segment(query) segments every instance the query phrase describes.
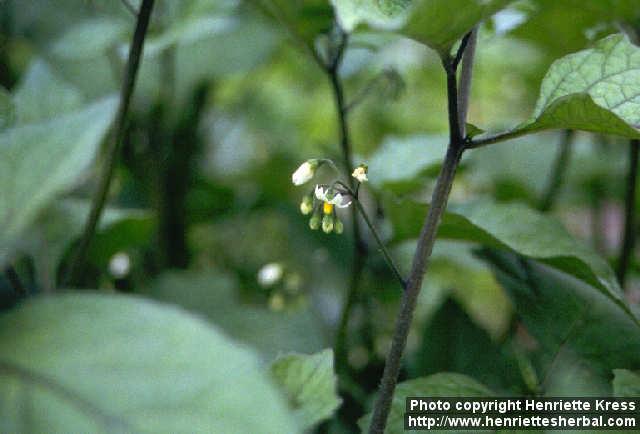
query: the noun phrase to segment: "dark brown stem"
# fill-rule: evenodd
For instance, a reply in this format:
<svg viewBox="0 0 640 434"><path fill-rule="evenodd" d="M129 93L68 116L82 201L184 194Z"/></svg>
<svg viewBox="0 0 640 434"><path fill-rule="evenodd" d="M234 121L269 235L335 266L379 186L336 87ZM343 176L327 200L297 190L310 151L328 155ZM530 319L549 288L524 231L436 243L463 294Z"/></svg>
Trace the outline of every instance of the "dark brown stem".
<svg viewBox="0 0 640 434"><path fill-rule="evenodd" d="M640 140L631 140L629 144L629 165L626 183L625 204L625 215L624 234L618 261L618 266L616 272L619 283L624 289L628 269L634 252L636 233L636 218L635 214L636 206L636 193L638 173L638 165L640 153Z"/></svg>
<svg viewBox="0 0 640 434"><path fill-rule="evenodd" d="M556 159L551 173L549 177L549 181L538 207L540 211L545 212L551 210L554 204L561 187L562 187L567 166L570 158L572 141L575 134L572 130L566 130L564 132L562 141L559 148L558 155Z"/></svg>
<svg viewBox="0 0 640 434"><path fill-rule="evenodd" d="M456 171L465 147L465 143L460 125L465 123L466 119L460 117L456 71L456 60L446 57L443 62L447 77L448 111L450 134L450 142L433 194L429 211L419 237L407 286L402 296L400 310L397 317L390 350L387 357L378 395L374 408L368 434L382 434L385 429L401 365L402 356L405 348L418 297L434 245L439 224L446 208ZM465 83L460 86L465 90L467 99L469 86ZM471 73L463 73L462 77L471 77ZM471 63L466 66L471 67Z"/></svg>
<svg viewBox="0 0 640 434"><path fill-rule="evenodd" d="M68 283L77 282L80 278L86 260L86 256L106 202L113 175L125 134L126 120L136 80L138 69L142 55L145 38L155 0L143 0L138 15L135 29L130 49L122 86L119 105L114 126L109 138L108 147L106 151L106 158L100 178L97 192L94 198L89 216L75 254L71 262L66 281Z"/></svg>

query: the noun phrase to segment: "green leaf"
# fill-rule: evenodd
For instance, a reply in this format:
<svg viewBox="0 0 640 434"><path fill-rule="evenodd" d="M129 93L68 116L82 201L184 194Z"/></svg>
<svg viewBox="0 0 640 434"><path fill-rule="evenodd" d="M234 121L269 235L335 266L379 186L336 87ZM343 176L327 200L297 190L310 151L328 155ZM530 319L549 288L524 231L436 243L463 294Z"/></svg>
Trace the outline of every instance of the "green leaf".
<svg viewBox="0 0 640 434"><path fill-rule="evenodd" d="M439 52L441 56L449 55L454 44L473 28L477 24L507 6L513 0L413 0L409 18L402 29L401 33L426 45Z"/></svg>
<svg viewBox="0 0 640 434"><path fill-rule="evenodd" d="M511 253L485 249L480 256L491 264L498 280L510 295L518 316L535 342L533 353L543 385L549 395L582 396L586 394L609 394L611 370L617 368L634 369L640 366L640 330L624 309L596 288L572 277L541 264L523 258Z"/></svg>
<svg viewBox="0 0 640 434"><path fill-rule="evenodd" d="M165 273L148 288L143 290L145 294L162 301L174 303L208 318L232 337L259 350L266 360L272 360L280 353L293 351L308 353L320 350L324 345L321 329L309 308L305 308L293 311L277 312L269 310L264 306L253 306L240 301L237 289L238 283L228 276L214 270L207 273L193 273L181 272Z"/></svg>
<svg viewBox="0 0 640 434"><path fill-rule="evenodd" d="M493 341L489 335L475 324L467 313L463 311L460 305L451 299L447 299L437 312L425 325L421 342L412 360L410 376L414 377L428 375L447 370L454 371L477 379L495 390L517 390L522 393L526 391L518 370L515 356L508 346L502 347Z"/></svg>
<svg viewBox="0 0 640 434"><path fill-rule="evenodd" d="M402 23L405 18L406 12L412 0L330 0L341 28L350 33L361 23L365 23L378 28L392 28Z"/></svg>
<svg viewBox="0 0 640 434"><path fill-rule="evenodd" d="M16 124L22 124L46 120L78 109L82 106L84 99L78 90L55 75L49 66L41 60L37 60L32 63L16 89L13 98L16 115Z"/></svg>
<svg viewBox="0 0 640 434"><path fill-rule="evenodd" d="M614 396L619 397L636 397L640 396L640 375L636 372L624 369L613 369L614 377L612 384L613 388Z"/></svg>
<svg viewBox="0 0 640 434"><path fill-rule="evenodd" d="M436 136L415 135L406 137L388 137L382 144L371 156L367 163L369 167L369 177L372 185L379 188L384 184L406 182L412 181L423 172L441 166L442 156L446 150L445 141Z"/></svg>
<svg viewBox="0 0 640 434"><path fill-rule="evenodd" d="M426 45L435 50L442 56L448 55L455 43L467 33L478 23L489 17L507 5L514 0L331 0L342 28L348 32L353 31L359 23L365 23L373 27L388 29L396 29L400 33Z"/></svg>
<svg viewBox="0 0 640 434"><path fill-rule="evenodd" d="M478 135L485 133L485 130L482 129L473 124L469 123L466 123L466 134L467 136L472 138Z"/></svg>
<svg viewBox="0 0 640 434"><path fill-rule="evenodd" d="M105 54L107 50L113 47L124 39L128 32L130 25L125 21L109 18L98 18L84 21L74 25L68 30L53 45L52 50L53 54L61 58L77 60L80 59L88 59Z"/></svg>
<svg viewBox="0 0 640 434"><path fill-rule="evenodd" d="M406 408L406 397L426 396L431 397L491 397L493 394L488 388L469 377L455 373L439 373L430 376L415 379L399 383L396 388L393 398L392 405L385 431L385 434L402 434L407 432L404 429L404 415ZM370 422L371 414L367 414L358 423L363 433L366 432ZM449 431L447 432L453 433L456 431Z"/></svg>
<svg viewBox="0 0 640 434"><path fill-rule="evenodd" d="M518 204L495 204L487 202L480 202L450 208L443 218L438 234L440 238L474 242L485 246L512 251L524 256L538 260L575 277L599 289L617 304L635 318L625 301L615 276L609 265L586 245L572 237L558 220ZM395 239L414 238L418 236L428 209L427 205L406 201L387 203L386 210L394 228Z"/></svg>
<svg viewBox="0 0 640 434"><path fill-rule="evenodd" d="M333 14L330 6L326 0L302 0L298 1L284 0L252 0L259 8L294 35L294 38L300 40L309 46L314 47L315 38L320 34L330 30L333 22Z"/></svg>
<svg viewBox="0 0 640 434"><path fill-rule="evenodd" d="M34 299L0 317L0 344L3 349L0 359L0 430L4 432L146 432L169 433L180 431L234 433L261 432L286 433L294 432L293 420L279 394L260 365L257 357L246 348L235 344L213 327L181 310L136 298L112 295L84 294L69 294Z"/></svg>
<svg viewBox="0 0 640 434"><path fill-rule="evenodd" d="M94 160L100 144L114 116L117 104L117 97L109 97L78 110L47 121L14 127L0 132L0 263L4 261L20 235L46 206L58 195L72 187Z"/></svg>
<svg viewBox="0 0 640 434"><path fill-rule="evenodd" d="M626 36L617 34L603 39L596 43L594 47L564 57L558 60L551 66L542 83L539 98L531 120L516 131L523 134L548 129L575 129L634 138L640 138L640 73L640 48L630 43Z"/></svg>
<svg viewBox="0 0 640 434"><path fill-rule="evenodd" d="M270 371L276 383L285 393L287 397L301 428L308 429L331 416L341 404L341 400L337 394L337 378L334 372L333 361L333 351L329 349L313 355L291 354L280 357L271 364Z"/></svg>

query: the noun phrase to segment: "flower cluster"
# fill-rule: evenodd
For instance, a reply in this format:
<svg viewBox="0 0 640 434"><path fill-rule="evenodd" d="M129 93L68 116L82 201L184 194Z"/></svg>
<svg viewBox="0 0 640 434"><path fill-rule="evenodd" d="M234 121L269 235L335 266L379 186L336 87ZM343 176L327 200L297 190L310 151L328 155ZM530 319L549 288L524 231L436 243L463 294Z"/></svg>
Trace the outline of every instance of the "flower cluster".
<svg viewBox="0 0 640 434"><path fill-rule="evenodd" d="M337 181L330 185L322 184L317 184L312 192L304 196L300 204L300 210L303 215L307 215L312 214L308 224L312 230L317 230L321 228L327 234L334 232L339 235L344 231L344 226L342 222L338 217L336 213L336 208L346 208L350 206L353 201L349 198L350 190L340 187L341 183ZM302 185L310 181L314 177L317 170L323 163L328 162L334 169L335 167L331 161L324 159L310 159L301 164L298 168L292 175L292 181L294 185ZM367 175L368 169L367 165L362 164L354 169L352 176L360 183L368 181Z"/></svg>

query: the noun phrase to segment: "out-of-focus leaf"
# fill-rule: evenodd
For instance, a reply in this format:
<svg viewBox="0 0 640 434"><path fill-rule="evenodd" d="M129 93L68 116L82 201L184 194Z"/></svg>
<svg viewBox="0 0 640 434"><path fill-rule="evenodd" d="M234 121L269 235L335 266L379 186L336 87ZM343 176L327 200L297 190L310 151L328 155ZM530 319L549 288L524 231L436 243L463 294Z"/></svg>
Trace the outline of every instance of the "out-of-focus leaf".
<svg viewBox="0 0 640 434"><path fill-rule="evenodd" d="M105 54L107 50L123 40L131 25L124 21L111 18L95 18L74 25L64 33L64 35L55 42L52 48L53 54L59 57L69 59L85 59L94 57Z"/></svg>
<svg viewBox="0 0 640 434"><path fill-rule="evenodd" d="M56 196L74 185L93 161L100 143L112 121L117 103L117 97L109 97L78 110L46 121L11 128L0 133L0 262L6 259L16 240L43 208L47 206Z"/></svg>
<svg viewBox="0 0 640 434"><path fill-rule="evenodd" d="M494 395L488 388L475 380L467 376L455 373L439 373L427 377L423 377L399 383L396 388L393 398L391 410L388 419L385 434L400 434L405 433L404 428L404 414L406 410L406 397L413 397L425 396L434 397L490 397ZM371 414L368 414L358 421L362 432L366 432L370 422ZM446 431L454 434L457 431Z"/></svg>
<svg viewBox="0 0 640 434"><path fill-rule="evenodd" d="M276 383L285 393L301 428L308 429L331 416L341 404L341 400L337 394L337 378L334 372L333 359L333 351L329 349L313 355L291 354L279 357L270 365L270 372Z"/></svg>
<svg viewBox="0 0 640 434"><path fill-rule="evenodd" d="M187 309L205 316L231 336L258 349L266 360L271 360L281 353L294 351L304 353L310 353L320 350L324 344L319 325L312 312L307 308L294 311L274 312L263 306L253 306L240 302L236 282L224 274L211 272L206 274L184 273L166 273L149 288L142 290L145 294L162 301L174 303Z"/></svg>
<svg viewBox="0 0 640 434"><path fill-rule="evenodd" d="M14 119L15 113L15 106L9 93L5 88L0 86L0 131L6 128L12 124Z"/></svg>
<svg viewBox="0 0 640 434"><path fill-rule="evenodd" d="M258 358L246 348L237 345L205 322L180 310L140 299L120 296L91 294L70 294L33 300L0 317L0 340L3 350L0 357L0 388L3 398L0 407L0 429L4 432L147 432L169 433L180 431L234 433L259 432L294 433L293 419L281 397L258 362Z"/></svg>
<svg viewBox="0 0 640 434"><path fill-rule="evenodd" d="M618 368L633 369L640 365L640 333L638 327L624 310L596 288L572 277L545 266L510 253L486 250L481 254L492 266L498 280L508 292L512 299L518 316L537 343L541 378L563 376L558 360L571 359L571 367L585 383L591 383L597 392L605 392L609 386L611 370ZM571 389L558 392L575 393L581 386L576 379L576 385L564 384Z"/></svg>
<svg viewBox="0 0 640 434"><path fill-rule="evenodd" d="M161 34L154 37L149 37L145 44L145 56L152 57L156 56L169 47L180 44L187 45L229 30L234 26L233 20L227 17L207 16L186 19L174 24Z"/></svg>
<svg viewBox="0 0 640 434"><path fill-rule="evenodd" d="M299 1L281 0L253 0L251 1L259 7L270 16L279 24L285 26L289 32L293 33L294 39L300 39L309 46L313 48L315 38L321 33L326 32L331 29L333 18L331 7L326 0L303 0Z"/></svg>
<svg viewBox="0 0 640 434"><path fill-rule="evenodd" d="M59 78L53 73L48 65L41 60L35 60L31 65L17 87L13 96L15 107L16 124L22 124L43 121L80 108L83 103L83 98L79 91Z"/></svg>
<svg viewBox="0 0 640 434"><path fill-rule="evenodd" d="M576 277L599 289L637 321L623 298L622 293L614 274L608 264L588 247L571 236L559 221L519 204L495 204L487 202L481 202L454 207L445 214L438 233L438 237L473 242L489 247L509 250L540 261ZM386 207L387 214L392 222L396 239L417 237L427 212L428 206L404 200L400 202L388 203Z"/></svg>
<svg viewBox="0 0 640 434"><path fill-rule="evenodd" d="M358 24L365 23L377 28L382 28L386 27L393 28L402 22L406 17L407 8L412 0L330 0L333 6L340 26L347 32L352 32Z"/></svg>
<svg viewBox="0 0 640 434"><path fill-rule="evenodd" d="M440 165L446 150L446 139L436 136L416 135L402 138L396 137L387 138L368 160L370 183L377 188L387 183L395 183L411 181L422 172Z"/></svg>
<svg viewBox="0 0 640 434"><path fill-rule="evenodd" d="M448 370L467 375L478 380L496 390L524 391L524 387L519 373L515 355L506 346L502 347L494 342L486 332L478 327L456 302L449 298L425 326L421 342L411 365L412 377L428 375Z"/></svg>
<svg viewBox="0 0 640 434"><path fill-rule="evenodd" d="M35 222L31 231L23 236L20 242L20 250L33 258L36 276L41 287L50 289L55 287L56 270L66 250L74 239L80 235L87 217L90 210L90 202L85 200L65 199L54 204L41 214ZM91 248L90 261L96 263L96 256L103 260L103 265L115 251L124 249L151 237L152 216L144 210L107 207L104 211ZM116 245L123 240L126 240L126 245Z"/></svg>
<svg viewBox="0 0 640 434"><path fill-rule="evenodd" d="M625 369L613 369L614 377L612 384L614 396L619 397L636 397L640 396L640 375L636 372Z"/></svg>
<svg viewBox="0 0 640 434"><path fill-rule="evenodd" d="M618 135L631 138L640 138L640 75L637 71L640 67L640 48L630 43L627 37L622 35L612 35L596 43L594 47L564 57L553 63L542 83L540 95L531 120L516 130L522 133L526 133L550 129L571 129Z"/></svg>

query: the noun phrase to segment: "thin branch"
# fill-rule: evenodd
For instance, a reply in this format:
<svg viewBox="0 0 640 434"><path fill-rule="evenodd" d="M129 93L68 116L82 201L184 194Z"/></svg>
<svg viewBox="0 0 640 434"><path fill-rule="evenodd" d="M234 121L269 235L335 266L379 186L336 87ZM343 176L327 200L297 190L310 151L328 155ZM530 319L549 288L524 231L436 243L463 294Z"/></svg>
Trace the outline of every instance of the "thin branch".
<svg viewBox="0 0 640 434"><path fill-rule="evenodd" d="M517 138L525 135L531 132L524 129L516 129L509 131L500 133L484 138L468 140L466 145L466 149L474 149L497 143Z"/></svg>
<svg viewBox="0 0 640 434"><path fill-rule="evenodd" d="M634 251L636 235L636 194L638 174L638 166L640 154L640 140L631 140L629 144L629 165L626 183L625 204L625 215L624 234L618 261L618 266L616 272L619 283L624 289L627 274L631 260Z"/></svg>
<svg viewBox="0 0 640 434"><path fill-rule="evenodd" d="M465 142L460 125L465 123L466 119L459 117L458 100L458 92L455 60L450 59L443 59L443 63L447 76L448 112L450 135L450 143L432 196L431 205L419 237L410 275L408 279L407 287L402 296L400 310L397 317L390 350L387 356L378 396L374 408L368 434L383 434L385 429L401 365L401 362L417 301L435 242L438 228L446 207L455 176L456 171L465 148ZM465 98L468 98L468 84L462 82L461 87L467 89ZM471 78L470 72L465 72L461 76ZM470 69L471 64L465 66ZM462 101L466 105L468 101Z"/></svg>
<svg viewBox="0 0 640 434"><path fill-rule="evenodd" d="M563 182L566 171L571 154L572 141L575 135L572 130L565 130L559 148L558 154L555 160L553 168L549 177L548 184L540 200L538 207L540 211L545 212L551 210L554 204Z"/></svg>
<svg viewBox="0 0 640 434"><path fill-rule="evenodd" d="M352 110L365 100L371 93L382 79L385 77L386 73L382 72L369 80L360 90L347 105L345 109L347 113Z"/></svg>
<svg viewBox="0 0 640 434"><path fill-rule="evenodd" d="M21 280L17 272L13 266L9 265L5 267L4 272L7 280L11 285L15 292L19 296L26 296L28 293L25 286L23 285Z"/></svg>
<svg viewBox="0 0 640 434"><path fill-rule="evenodd" d="M106 154L107 159L103 167L99 182L98 189L93 201L92 206L83 234L68 272L66 282L71 283L78 279L83 268L90 245L105 205L121 146L125 133L127 116L136 80L137 73L142 55L145 38L155 0L143 0L138 16L129 54L121 90L120 101L114 127L111 133Z"/></svg>

